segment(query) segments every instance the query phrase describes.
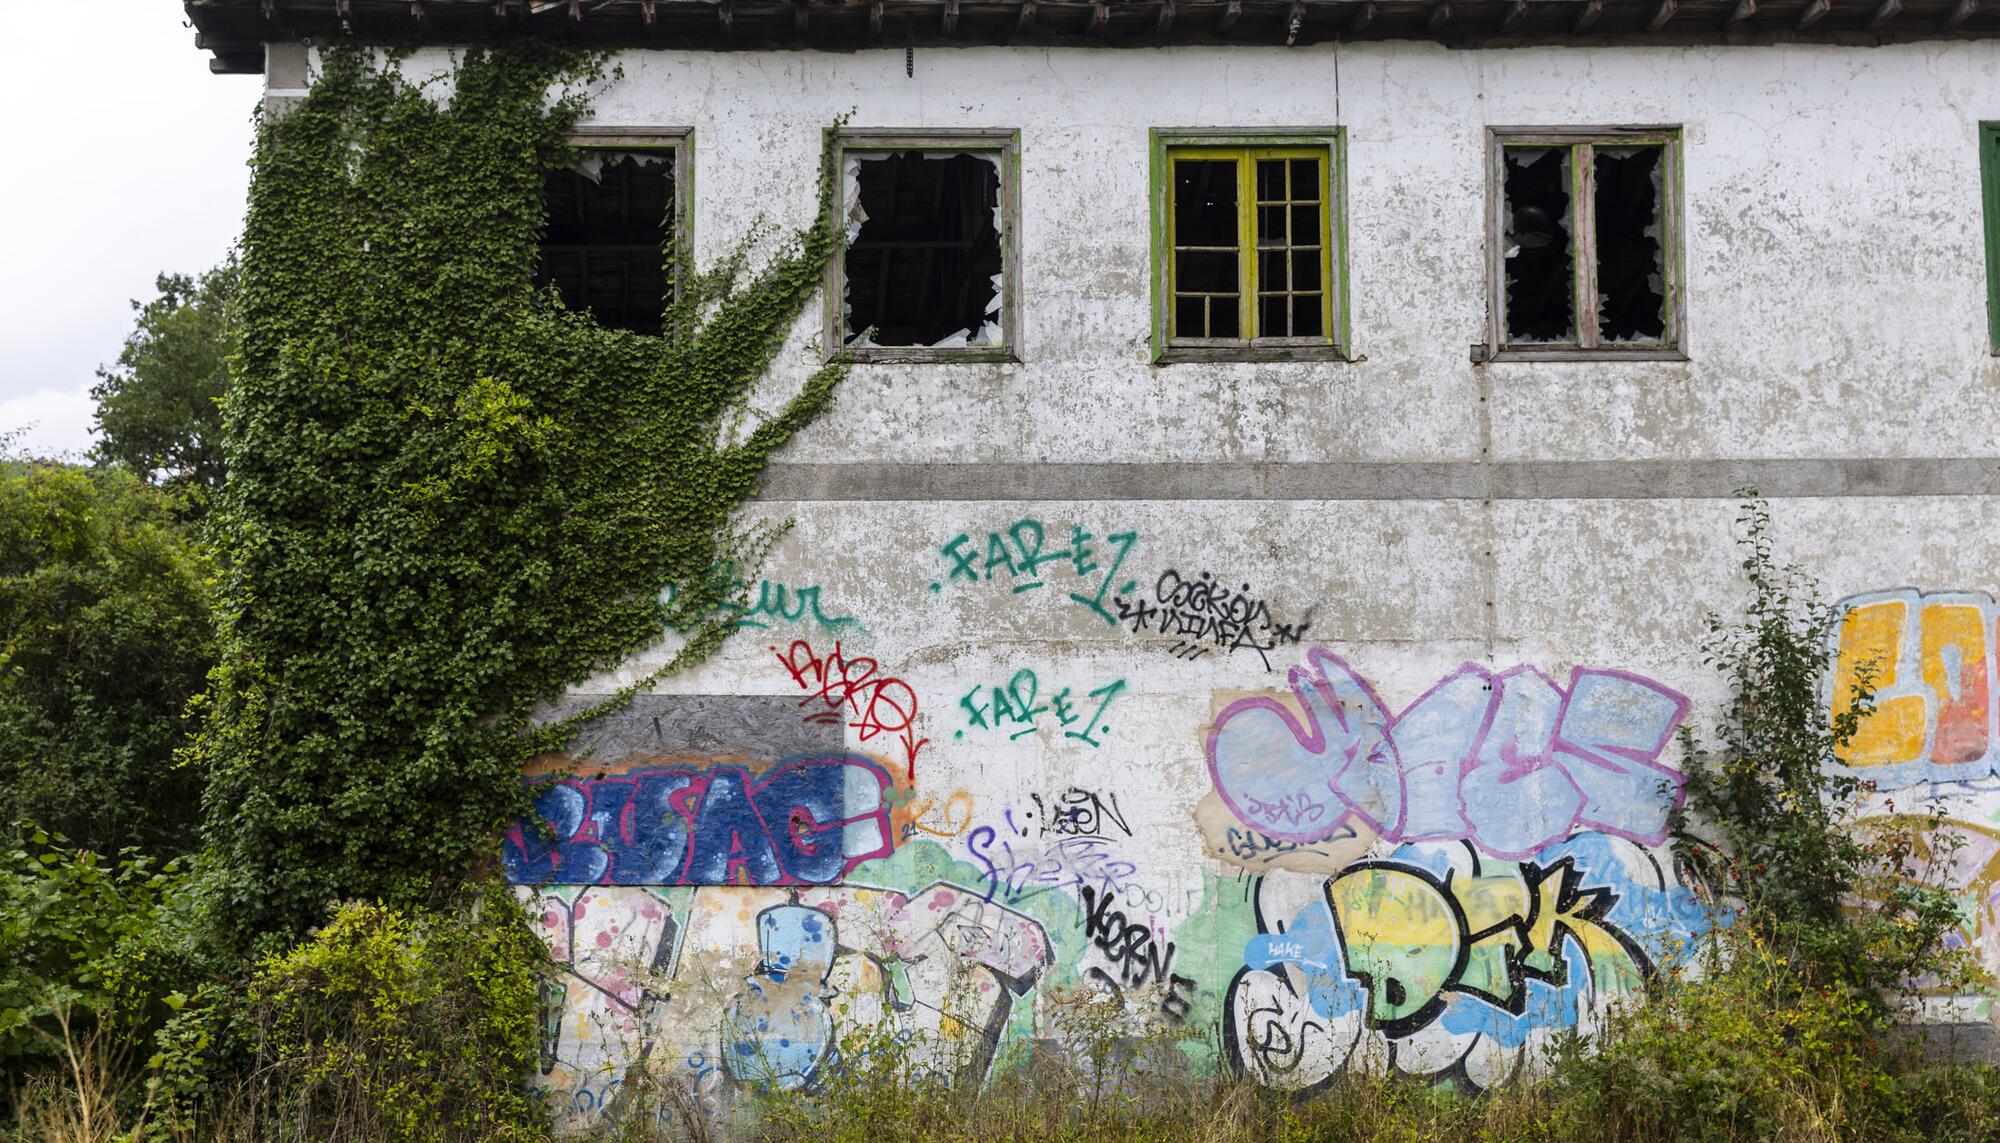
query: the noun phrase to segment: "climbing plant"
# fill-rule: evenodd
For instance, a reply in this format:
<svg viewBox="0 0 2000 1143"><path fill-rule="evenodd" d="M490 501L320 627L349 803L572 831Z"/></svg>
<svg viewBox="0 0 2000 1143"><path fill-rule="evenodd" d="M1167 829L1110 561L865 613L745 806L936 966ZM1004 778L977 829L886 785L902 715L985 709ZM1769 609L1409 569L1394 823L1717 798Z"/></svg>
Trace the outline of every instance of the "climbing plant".
<svg viewBox="0 0 2000 1143"><path fill-rule="evenodd" d="M728 632L726 585L705 572L722 560L755 560L770 534L732 523L769 455L829 402L845 365L818 369L779 412L746 426L746 402L809 298L833 249L830 155L821 155L819 221L782 239L748 238L718 268L698 273L682 251L664 250L681 285L658 337L607 329L531 284L543 222L542 172L578 159L565 137L601 74L601 61L572 48L523 39L465 53L445 79L412 83L394 56L340 44L327 49L310 95L261 127L240 268L241 351L226 404L229 480L220 497L222 651L196 752L210 768L204 836L217 861L216 912L240 946L288 937L323 917L330 901L361 896L404 904L431 900L493 853L498 830L525 809L521 764L566 736L531 719L535 706L674 630L685 638L666 670L711 654Z"/></svg>

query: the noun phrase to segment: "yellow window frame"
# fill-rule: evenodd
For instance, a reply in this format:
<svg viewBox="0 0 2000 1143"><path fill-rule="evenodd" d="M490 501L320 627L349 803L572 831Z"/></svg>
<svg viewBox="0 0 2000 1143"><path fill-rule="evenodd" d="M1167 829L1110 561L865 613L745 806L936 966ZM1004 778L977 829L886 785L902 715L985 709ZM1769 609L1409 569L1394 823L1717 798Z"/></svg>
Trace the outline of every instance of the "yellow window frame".
<svg viewBox="0 0 2000 1143"><path fill-rule="evenodd" d="M1335 220L1332 209L1332 166L1326 146L1231 146L1179 145L1166 148L1166 318L1169 343L1189 345L1235 345L1253 341L1269 344L1330 345L1335 343L1333 256ZM1259 329L1259 237L1257 229L1256 164L1259 160L1312 159L1318 164L1318 186L1321 322L1322 336L1262 336ZM1178 203L1174 164L1181 159L1234 160L1237 173L1238 328L1242 336L1235 338L1185 337L1178 332L1177 280L1179 267L1177 235Z"/></svg>

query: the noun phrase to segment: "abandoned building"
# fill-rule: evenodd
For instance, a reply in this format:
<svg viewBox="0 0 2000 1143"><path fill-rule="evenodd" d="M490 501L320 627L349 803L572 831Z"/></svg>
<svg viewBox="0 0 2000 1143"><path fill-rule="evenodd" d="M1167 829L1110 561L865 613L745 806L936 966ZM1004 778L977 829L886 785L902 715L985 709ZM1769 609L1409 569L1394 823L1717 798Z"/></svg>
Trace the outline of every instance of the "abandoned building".
<svg viewBox="0 0 2000 1143"><path fill-rule="evenodd" d="M596 777L559 782L537 804L555 834L515 829L504 860L565 974L550 990L541 1083L576 1122L615 1112L640 1072L683 1080L720 1108L751 1082L810 1087L856 1032L894 1035L962 1083L1064 1042L1063 1005L1079 994L1119 997L1132 1028L1189 1029L1184 1062L1304 1089L1348 1069L1394 1069L1482 1088L1507 1081L1553 1034L1584 1028L1719 921L1666 845L1682 777L1676 732L1710 728L1727 683L1702 661L1703 616L1739 603L1738 488L1768 496L1782 547L1842 602L1837 674L1881 663L1879 706L1847 760L1885 789L1943 792L1962 834L1963 943L2000 971L2000 385L2000 3L1931 0L187 0L216 71L263 73L274 110L312 86L319 42L344 32L422 42L400 65L413 76L448 72L454 48L527 30L608 48L618 66L595 91L580 167L548 173L541 281L609 326L658 331L669 237L713 259L758 220L808 222L823 132L838 120L840 252L767 383L768 409L838 350L857 360L831 408L773 461L751 515L797 522L753 576L729 646L586 734ZM1912 1015L1984 1051L2000 1018L1987 995L1919 995ZM608 693L659 662L642 654L584 690Z"/></svg>

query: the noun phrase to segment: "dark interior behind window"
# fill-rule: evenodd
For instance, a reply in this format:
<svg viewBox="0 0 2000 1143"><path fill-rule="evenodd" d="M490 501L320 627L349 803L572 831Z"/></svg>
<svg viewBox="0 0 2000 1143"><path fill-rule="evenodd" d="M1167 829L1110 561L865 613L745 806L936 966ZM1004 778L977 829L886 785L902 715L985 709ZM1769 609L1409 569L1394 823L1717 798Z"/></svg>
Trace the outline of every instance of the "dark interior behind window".
<svg viewBox="0 0 2000 1143"><path fill-rule="evenodd" d="M1597 280L1600 303L1600 336L1604 341L1660 340L1665 331L1663 248L1661 242L1661 149L1653 146L1619 148L1599 147L1594 150Z"/></svg>
<svg viewBox="0 0 2000 1143"><path fill-rule="evenodd" d="M996 276L1002 272L1001 237L995 224L1000 192L998 164L993 157L974 154L935 155L911 151L866 153L859 156L857 197L864 218L845 252L846 340L851 344L871 327L870 344L882 346L933 346L962 333L970 344L998 344L998 335L986 327L998 324Z"/></svg>
<svg viewBox="0 0 2000 1143"><path fill-rule="evenodd" d="M1570 150L1566 147L1539 148L1509 147L1504 151L1506 337L1511 342L1573 342L1576 337L1573 315L1575 282L1570 220Z"/></svg>
<svg viewBox="0 0 2000 1143"><path fill-rule="evenodd" d="M601 325L649 334L659 334L669 286L664 245L675 224L675 164L672 150L594 152L578 168L546 172L543 180L547 222L535 279L538 286L553 285L568 307L589 310Z"/></svg>

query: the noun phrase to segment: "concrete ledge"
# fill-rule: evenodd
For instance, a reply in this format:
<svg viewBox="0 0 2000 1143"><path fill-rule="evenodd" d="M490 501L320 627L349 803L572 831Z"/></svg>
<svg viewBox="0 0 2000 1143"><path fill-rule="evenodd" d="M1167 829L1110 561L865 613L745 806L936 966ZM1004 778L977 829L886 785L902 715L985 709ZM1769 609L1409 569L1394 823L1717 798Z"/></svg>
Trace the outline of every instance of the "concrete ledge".
<svg viewBox="0 0 2000 1143"><path fill-rule="evenodd" d="M1730 499L1741 487L1754 486L1770 498L1837 497L2000 496L2000 458L1844 459L1452 462L989 464L903 463L771 464L764 475L761 498L790 501L1405 500Z"/></svg>

